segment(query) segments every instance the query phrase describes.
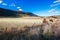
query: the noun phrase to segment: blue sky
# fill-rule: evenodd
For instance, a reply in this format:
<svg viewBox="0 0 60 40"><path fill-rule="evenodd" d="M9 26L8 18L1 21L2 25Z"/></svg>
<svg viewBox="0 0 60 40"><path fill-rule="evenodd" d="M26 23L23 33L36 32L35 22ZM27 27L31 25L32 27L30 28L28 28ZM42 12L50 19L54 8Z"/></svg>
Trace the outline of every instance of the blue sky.
<svg viewBox="0 0 60 40"><path fill-rule="evenodd" d="M9 9L14 10L18 10L27 12L31 12L37 15L41 16L45 16L56 15L60 15L60 11L59 13L60 9L60 0L0 0L0 7Z"/></svg>

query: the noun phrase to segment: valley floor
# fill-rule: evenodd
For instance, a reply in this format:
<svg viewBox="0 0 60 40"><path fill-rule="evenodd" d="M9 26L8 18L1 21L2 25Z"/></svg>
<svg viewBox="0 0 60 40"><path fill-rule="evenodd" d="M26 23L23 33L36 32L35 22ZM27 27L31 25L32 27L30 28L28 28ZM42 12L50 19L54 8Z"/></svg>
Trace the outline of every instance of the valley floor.
<svg viewBox="0 0 60 40"><path fill-rule="evenodd" d="M60 40L60 19L52 18L48 18L34 17L25 17L21 18L0 18L0 40Z"/></svg>

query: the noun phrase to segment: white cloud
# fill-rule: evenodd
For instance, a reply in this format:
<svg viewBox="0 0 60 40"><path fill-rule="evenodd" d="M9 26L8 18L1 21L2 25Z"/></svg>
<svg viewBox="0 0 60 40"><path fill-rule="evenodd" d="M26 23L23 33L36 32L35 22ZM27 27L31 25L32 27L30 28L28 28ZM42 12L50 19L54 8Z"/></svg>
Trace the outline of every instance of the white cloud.
<svg viewBox="0 0 60 40"><path fill-rule="evenodd" d="M60 12L55 9L52 9L47 12L52 13L58 13Z"/></svg>
<svg viewBox="0 0 60 40"><path fill-rule="evenodd" d="M49 15L53 16L54 15L59 15L60 13L59 11L55 9L52 9L48 11Z"/></svg>
<svg viewBox="0 0 60 40"><path fill-rule="evenodd" d="M54 3L50 5L50 7L54 7L60 5L60 0L57 0L53 2Z"/></svg>
<svg viewBox="0 0 60 40"><path fill-rule="evenodd" d="M51 9L47 12L51 15L59 15L60 12L57 10L56 11L56 7L60 6L60 0L57 0L53 1L53 3L49 6L53 9Z"/></svg>
<svg viewBox="0 0 60 40"><path fill-rule="evenodd" d="M0 0L0 4L4 1Z"/></svg>
<svg viewBox="0 0 60 40"><path fill-rule="evenodd" d="M24 11L22 9L18 9L20 11Z"/></svg>
<svg viewBox="0 0 60 40"><path fill-rule="evenodd" d="M24 11L21 9L22 8L18 6L17 9L20 11Z"/></svg>
<svg viewBox="0 0 60 40"><path fill-rule="evenodd" d="M17 7L17 9L20 9L22 7Z"/></svg>
<svg viewBox="0 0 60 40"><path fill-rule="evenodd" d="M60 3L60 0L57 0L52 3Z"/></svg>
<svg viewBox="0 0 60 40"><path fill-rule="evenodd" d="M11 4L9 5L11 6L15 6L13 7L17 6L13 3Z"/></svg>
<svg viewBox="0 0 60 40"><path fill-rule="evenodd" d="M6 6L8 4L5 3L3 3L1 4Z"/></svg>
<svg viewBox="0 0 60 40"><path fill-rule="evenodd" d="M49 5L52 7L54 7L60 5L60 3L55 4Z"/></svg>

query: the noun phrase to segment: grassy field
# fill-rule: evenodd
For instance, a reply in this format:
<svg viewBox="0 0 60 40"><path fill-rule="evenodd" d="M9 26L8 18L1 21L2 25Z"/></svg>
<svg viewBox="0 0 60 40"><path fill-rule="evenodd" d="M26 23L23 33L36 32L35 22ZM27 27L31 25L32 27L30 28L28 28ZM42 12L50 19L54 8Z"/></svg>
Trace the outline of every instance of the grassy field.
<svg viewBox="0 0 60 40"><path fill-rule="evenodd" d="M24 17L22 18L0 18L0 40L60 40L60 20L58 19L52 18L48 18L34 17Z"/></svg>
<svg viewBox="0 0 60 40"><path fill-rule="evenodd" d="M7 25L11 25L8 27L13 27L11 26L18 27L16 26L20 27L27 26L31 26L35 24L37 25L41 24L43 19L41 18L0 18L0 25L1 25L7 27L9 26ZM5 26L5 25L6 25L7 26Z"/></svg>

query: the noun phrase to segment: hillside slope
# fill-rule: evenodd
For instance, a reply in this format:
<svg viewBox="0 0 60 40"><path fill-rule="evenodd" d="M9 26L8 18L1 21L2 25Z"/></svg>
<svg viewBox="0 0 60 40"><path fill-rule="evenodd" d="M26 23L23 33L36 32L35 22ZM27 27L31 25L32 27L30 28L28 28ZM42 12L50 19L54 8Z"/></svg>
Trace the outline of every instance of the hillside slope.
<svg viewBox="0 0 60 40"><path fill-rule="evenodd" d="M0 17L17 17L28 16L38 16L34 14L29 12L17 11L7 9L1 8L0 9Z"/></svg>

